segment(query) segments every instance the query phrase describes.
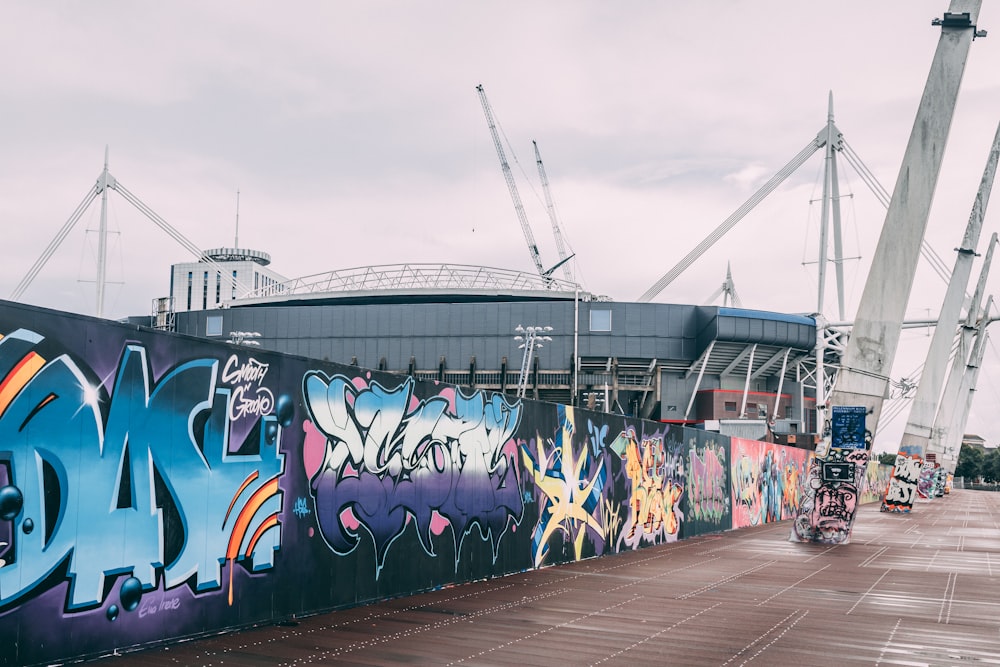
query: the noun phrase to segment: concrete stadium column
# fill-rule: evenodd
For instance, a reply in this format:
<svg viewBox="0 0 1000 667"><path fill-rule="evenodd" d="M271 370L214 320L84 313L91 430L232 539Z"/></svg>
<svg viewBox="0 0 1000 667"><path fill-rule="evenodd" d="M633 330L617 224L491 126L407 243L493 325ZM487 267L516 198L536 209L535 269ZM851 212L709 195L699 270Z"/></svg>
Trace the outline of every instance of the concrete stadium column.
<svg viewBox="0 0 1000 667"><path fill-rule="evenodd" d="M807 495L792 530L791 540L837 544L848 543L874 430L880 415L908 301L967 57L975 34L981 0L953 0L943 20L933 22L941 27L940 37L900 169L840 371L827 405L822 407L823 439L817 450L817 459L809 473ZM866 436L863 443L852 443L849 448L833 447L831 416L838 407L864 408Z"/></svg>

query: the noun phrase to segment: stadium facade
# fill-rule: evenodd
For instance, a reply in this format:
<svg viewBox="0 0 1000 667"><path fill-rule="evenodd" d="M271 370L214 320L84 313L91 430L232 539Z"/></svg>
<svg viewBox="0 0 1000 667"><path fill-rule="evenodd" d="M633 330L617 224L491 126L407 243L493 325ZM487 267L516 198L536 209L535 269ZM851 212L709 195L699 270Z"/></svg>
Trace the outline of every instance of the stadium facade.
<svg viewBox="0 0 1000 667"><path fill-rule="evenodd" d="M207 309L198 308L198 300L171 315L171 327L180 333L258 345L263 349L397 373L477 389L516 394L520 389L527 397L719 431L726 434L812 448L816 441L815 369L825 361L816 358L817 321L810 316L714 306L611 301L582 290L578 285L549 277L479 266L407 264L349 269L263 286L240 298L220 301ZM174 266L173 277L185 273L204 276L208 267ZM524 329L530 326L545 334L525 349ZM219 257L223 283L230 273L224 257Z"/></svg>

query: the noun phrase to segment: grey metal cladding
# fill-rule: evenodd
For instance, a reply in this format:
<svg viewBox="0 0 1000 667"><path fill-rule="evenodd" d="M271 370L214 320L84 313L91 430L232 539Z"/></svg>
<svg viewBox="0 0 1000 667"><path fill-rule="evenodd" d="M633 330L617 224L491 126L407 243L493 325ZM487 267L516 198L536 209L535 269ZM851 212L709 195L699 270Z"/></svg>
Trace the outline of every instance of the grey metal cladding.
<svg viewBox="0 0 1000 667"><path fill-rule="evenodd" d="M714 340L771 344L807 350L815 345L815 328L806 323L806 318L769 313L754 318L755 310L721 313L719 307L672 304L649 304L579 301L577 317L573 300L555 299L546 301L424 302L388 302L232 307L224 311L225 330L260 331L267 347L347 363L356 355L360 364L376 368L383 356L390 370L406 370L413 356L419 370L435 369L443 355L450 370L467 370L471 356L475 356L478 370L498 370L504 356L510 366L519 366L522 354L513 338L515 325L552 326L551 338L538 353L541 369L568 369L574 352L574 329L578 334L578 352L581 357L614 357L691 362ZM206 311L177 313L177 331L203 336ZM596 309L612 311L612 332L590 332L590 311Z"/></svg>

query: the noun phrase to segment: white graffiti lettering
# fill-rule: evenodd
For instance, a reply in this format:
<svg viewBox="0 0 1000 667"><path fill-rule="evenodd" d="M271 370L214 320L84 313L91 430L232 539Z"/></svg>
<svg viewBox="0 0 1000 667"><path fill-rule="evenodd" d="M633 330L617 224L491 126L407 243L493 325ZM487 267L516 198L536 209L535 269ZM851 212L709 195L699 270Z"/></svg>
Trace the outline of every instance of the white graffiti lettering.
<svg viewBox="0 0 1000 667"><path fill-rule="evenodd" d="M249 358L246 363L239 365L238 356L234 354L229 357L224 367L221 378L223 383L232 384L250 384L255 383L260 386L268 372L269 364L262 363L253 358Z"/></svg>
<svg viewBox="0 0 1000 667"><path fill-rule="evenodd" d="M911 505L913 504L916 491L916 485L906 483L899 479L895 479L891 481L886 494L886 501Z"/></svg>
<svg viewBox="0 0 1000 667"><path fill-rule="evenodd" d="M246 417L260 417L271 413L275 403L272 391L261 385L268 372L269 365L250 357L245 363L240 364L236 354L229 357L220 376L223 383L234 385L229 408L229 418L234 421Z"/></svg>
<svg viewBox="0 0 1000 667"><path fill-rule="evenodd" d="M893 474L896 478L915 483L919 479L921 467L921 459L902 455L897 455Z"/></svg>
<svg viewBox="0 0 1000 667"><path fill-rule="evenodd" d="M245 386L239 386L233 389L229 409L229 418L234 421L243 417L252 416L264 416L270 414L274 406L274 399L272 391L266 387L259 387L254 394L250 394L249 384Z"/></svg>

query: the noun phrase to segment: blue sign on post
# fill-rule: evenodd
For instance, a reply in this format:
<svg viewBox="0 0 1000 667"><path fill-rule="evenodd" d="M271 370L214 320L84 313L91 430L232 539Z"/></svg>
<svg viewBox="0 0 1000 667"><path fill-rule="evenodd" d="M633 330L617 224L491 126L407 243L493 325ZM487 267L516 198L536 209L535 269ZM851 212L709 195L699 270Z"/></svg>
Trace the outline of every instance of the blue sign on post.
<svg viewBox="0 0 1000 667"><path fill-rule="evenodd" d="M863 406L833 406L831 417L831 446L835 448L866 449L865 428L866 422L867 408Z"/></svg>

